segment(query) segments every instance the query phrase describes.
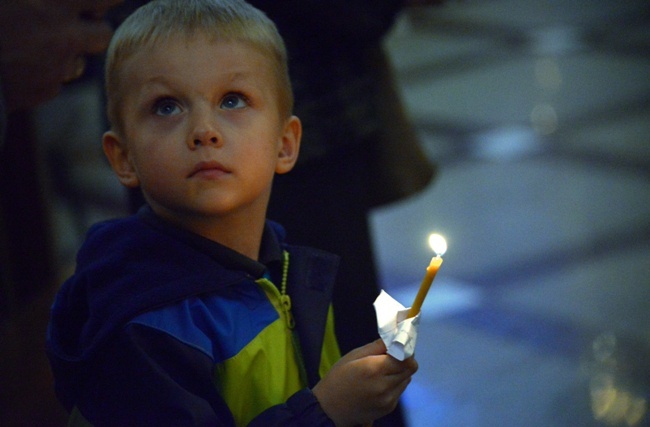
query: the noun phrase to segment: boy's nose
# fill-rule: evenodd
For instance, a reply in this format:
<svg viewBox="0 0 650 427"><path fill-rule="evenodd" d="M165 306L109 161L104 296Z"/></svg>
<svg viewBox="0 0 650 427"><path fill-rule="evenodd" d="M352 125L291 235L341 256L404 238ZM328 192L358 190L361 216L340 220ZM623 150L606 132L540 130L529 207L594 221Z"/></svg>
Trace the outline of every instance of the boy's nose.
<svg viewBox="0 0 650 427"><path fill-rule="evenodd" d="M198 128L194 130L188 139L188 144L190 149L194 149L200 146L205 146L210 145L217 146L221 145L221 137L215 129L211 127L207 126L206 127Z"/></svg>

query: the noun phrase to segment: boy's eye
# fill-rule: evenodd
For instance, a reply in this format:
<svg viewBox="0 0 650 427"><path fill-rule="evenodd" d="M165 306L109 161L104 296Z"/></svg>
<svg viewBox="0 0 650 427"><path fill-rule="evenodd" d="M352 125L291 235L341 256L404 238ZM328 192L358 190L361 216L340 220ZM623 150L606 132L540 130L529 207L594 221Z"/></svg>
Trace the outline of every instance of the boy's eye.
<svg viewBox="0 0 650 427"><path fill-rule="evenodd" d="M221 108L228 110L241 109L246 108L248 105L246 98L240 94L227 94L223 99L221 103Z"/></svg>
<svg viewBox="0 0 650 427"><path fill-rule="evenodd" d="M181 108L175 100L167 98L158 101L154 104L153 111L156 115L163 116L171 116L179 114L181 112Z"/></svg>

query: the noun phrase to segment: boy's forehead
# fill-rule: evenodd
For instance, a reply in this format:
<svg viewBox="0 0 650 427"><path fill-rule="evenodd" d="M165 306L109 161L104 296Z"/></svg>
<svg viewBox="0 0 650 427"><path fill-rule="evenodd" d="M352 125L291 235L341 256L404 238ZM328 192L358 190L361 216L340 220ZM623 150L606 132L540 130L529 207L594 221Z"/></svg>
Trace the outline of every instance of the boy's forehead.
<svg viewBox="0 0 650 427"><path fill-rule="evenodd" d="M172 50L174 54L185 53L191 54L200 50L206 50L217 51L222 54L231 52L235 53L244 51L247 53L254 51L266 57L267 53L263 48L245 40L231 39L200 34L193 35L185 35L177 37L167 37L149 41L133 51L132 56L141 53L157 55L170 56Z"/></svg>
<svg viewBox="0 0 650 427"><path fill-rule="evenodd" d="M241 91L257 98L264 105L278 101L282 116L287 114L284 108L281 80L276 67L269 55L247 43L225 41L213 42L181 41L177 40L153 45L139 50L124 62L119 73L119 91L122 95L122 108L129 111L149 101L151 97L164 95L214 97L223 95L222 90Z"/></svg>
<svg viewBox="0 0 650 427"><path fill-rule="evenodd" d="M201 71L207 71L203 67L208 67L214 73L228 74L233 80L243 79L249 76L268 73L272 65L270 59L262 50L244 42L224 40L214 40L203 37L184 39L164 40L152 43L134 52L124 60L122 68L132 78L159 79L163 76L175 73L191 74Z"/></svg>

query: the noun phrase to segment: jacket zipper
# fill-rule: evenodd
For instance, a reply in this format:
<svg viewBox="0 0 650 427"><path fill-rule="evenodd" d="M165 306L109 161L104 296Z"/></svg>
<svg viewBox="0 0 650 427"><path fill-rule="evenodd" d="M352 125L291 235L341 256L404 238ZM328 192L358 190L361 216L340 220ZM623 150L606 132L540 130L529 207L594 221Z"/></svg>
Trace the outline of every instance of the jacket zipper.
<svg viewBox="0 0 650 427"><path fill-rule="evenodd" d="M291 311L292 305L291 297L287 293L287 282L289 263L289 252L283 249L283 266L281 284L279 289L269 280L264 278L256 281L261 285L266 287L278 299L283 316L287 327L290 331L293 345L299 365L299 374L302 382L305 386L308 384L307 380L306 369L302 355L300 344L295 327L295 320Z"/></svg>
<svg viewBox="0 0 650 427"><path fill-rule="evenodd" d="M272 293L276 297L280 304L280 308L283 314L283 317L288 328L292 331L295 327L295 320L291 311L292 305L291 297L287 293L287 282L289 262L289 254L285 249L283 252L283 266L281 284L279 288L266 278L260 279L257 282L262 285Z"/></svg>

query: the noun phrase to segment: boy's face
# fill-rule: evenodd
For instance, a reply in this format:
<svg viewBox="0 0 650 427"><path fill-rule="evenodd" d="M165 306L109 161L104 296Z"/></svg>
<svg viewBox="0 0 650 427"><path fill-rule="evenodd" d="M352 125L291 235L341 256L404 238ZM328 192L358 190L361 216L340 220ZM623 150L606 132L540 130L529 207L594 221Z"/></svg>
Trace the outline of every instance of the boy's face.
<svg viewBox="0 0 650 427"><path fill-rule="evenodd" d="M224 217L229 215L250 214L264 217L274 174L288 172L295 162L300 138L300 124L297 118L281 117L278 104L278 85L270 59L254 47L238 42L212 42L202 37L172 40L138 52L127 59L121 72L124 94L121 115L124 125L123 135L109 132L104 136L104 149L123 184L130 187L140 186L148 202L159 215L182 223L201 217Z"/></svg>

